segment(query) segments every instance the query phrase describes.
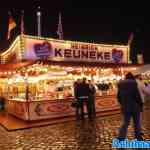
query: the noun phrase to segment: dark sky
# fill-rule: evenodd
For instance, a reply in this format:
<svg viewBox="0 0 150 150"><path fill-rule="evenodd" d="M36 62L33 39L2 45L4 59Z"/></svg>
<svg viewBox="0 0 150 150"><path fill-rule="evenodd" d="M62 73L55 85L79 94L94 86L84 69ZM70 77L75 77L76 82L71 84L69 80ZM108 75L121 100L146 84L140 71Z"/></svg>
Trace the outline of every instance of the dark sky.
<svg viewBox="0 0 150 150"><path fill-rule="evenodd" d="M19 0L21 1L14 0L10 1L6 0L0 6L0 50L8 46L6 38L7 31L8 11L10 10L17 23L17 27L14 31L14 35L20 34L19 28L21 10L24 9L25 13L25 19L24 17L25 27L25 34L37 35L36 13L36 9L39 4L42 10L42 36L48 37L57 38L56 29L57 31L58 17L58 12L61 11L62 13L62 21L63 25L64 39L71 40L85 41L90 42L105 43L127 43L130 32L134 32L135 37L132 44L132 54L134 58L137 52L143 52L145 61L150 63L150 47L149 43L150 29L150 22L149 9L144 2L143 4L137 2L132 4L130 1L122 1L114 3L110 3L110 1L103 2L101 1L89 0L91 1L85 0L80 1L76 0L72 1L73 0L46 0L25 0L27 1ZM13 40L13 36L11 40Z"/></svg>

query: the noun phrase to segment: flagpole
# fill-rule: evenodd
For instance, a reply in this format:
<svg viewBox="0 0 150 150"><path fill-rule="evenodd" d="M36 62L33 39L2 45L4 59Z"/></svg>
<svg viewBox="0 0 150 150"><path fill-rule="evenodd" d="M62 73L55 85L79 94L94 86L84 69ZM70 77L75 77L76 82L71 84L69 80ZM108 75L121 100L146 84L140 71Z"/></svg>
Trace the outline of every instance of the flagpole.
<svg viewBox="0 0 150 150"><path fill-rule="evenodd" d="M60 40L63 40L63 32L61 18L61 13L59 13L59 20L58 24L57 33L59 37Z"/></svg>
<svg viewBox="0 0 150 150"><path fill-rule="evenodd" d="M38 32L38 36L41 36L41 14L40 7L39 5L37 12L37 22Z"/></svg>
<svg viewBox="0 0 150 150"><path fill-rule="evenodd" d="M24 33L24 10L22 10L21 13L21 19L20 30L22 36Z"/></svg>

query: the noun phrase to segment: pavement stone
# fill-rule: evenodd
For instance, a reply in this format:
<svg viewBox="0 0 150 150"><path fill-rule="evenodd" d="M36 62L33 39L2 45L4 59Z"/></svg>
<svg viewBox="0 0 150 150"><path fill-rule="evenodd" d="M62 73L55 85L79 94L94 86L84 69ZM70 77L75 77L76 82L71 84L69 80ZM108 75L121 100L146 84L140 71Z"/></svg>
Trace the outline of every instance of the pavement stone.
<svg viewBox="0 0 150 150"><path fill-rule="evenodd" d="M94 121L90 121L86 118L85 121L73 121L57 124L41 127L22 130L8 132L4 128L0 126L0 150L115 150L115 148L112 148L112 139L116 137L118 132L118 130L121 124L121 115L120 114L116 115L108 116L96 118L96 120ZM145 140L150 140L150 119L149 115L150 111L150 104L146 110L144 110L142 125L143 130L145 134L144 137ZM133 130L132 123L131 123L128 130L128 139L133 139Z"/></svg>

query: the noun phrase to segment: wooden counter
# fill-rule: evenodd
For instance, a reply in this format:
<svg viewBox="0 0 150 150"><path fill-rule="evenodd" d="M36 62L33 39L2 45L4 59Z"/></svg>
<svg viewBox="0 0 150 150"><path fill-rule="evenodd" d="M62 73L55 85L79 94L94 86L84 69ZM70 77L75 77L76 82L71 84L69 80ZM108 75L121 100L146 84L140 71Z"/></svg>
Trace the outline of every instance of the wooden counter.
<svg viewBox="0 0 150 150"><path fill-rule="evenodd" d="M8 113L13 115L21 119L26 120L39 120L53 118L64 117L71 116L75 115L75 109L71 107L71 103L73 100L73 98L69 98L65 99L48 100L38 101L27 101L15 99L7 101L7 105L6 108ZM96 97L96 112L99 112L103 110L112 109L112 110L118 106L116 99L114 95L110 96L104 96Z"/></svg>

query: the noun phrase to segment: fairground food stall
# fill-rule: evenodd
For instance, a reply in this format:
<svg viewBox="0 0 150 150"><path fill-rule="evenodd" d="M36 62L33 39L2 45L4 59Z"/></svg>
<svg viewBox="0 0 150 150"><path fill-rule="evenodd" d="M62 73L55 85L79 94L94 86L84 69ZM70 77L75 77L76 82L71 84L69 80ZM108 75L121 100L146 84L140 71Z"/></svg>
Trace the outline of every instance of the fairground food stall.
<svg viewBox="0 0 150 150"><path fill-rule="evenodd" d="M70 106L73 99L73 82L79 78L85 77L95 83L96 89L96 111L98 112L108 108L113 110L117 105L115 98L116 86L117 81L124 77L124 74L129 71L135 70L137 66L129 65L129 47L125 45L114 45L98 44L78 42L35 37L31 36L22 35L17 37L9 49L1 54L1 65L13 66L15 63L16 67L4 71L1 68L0 77L1 77L0 82L2 88L1 94L5 95L7 102L7 107L6 105L7 112L15 116L24 120L35 120L74 115L75 114L74 109ZM20 62L21 63L26 65L19 66Z"/></svg>

